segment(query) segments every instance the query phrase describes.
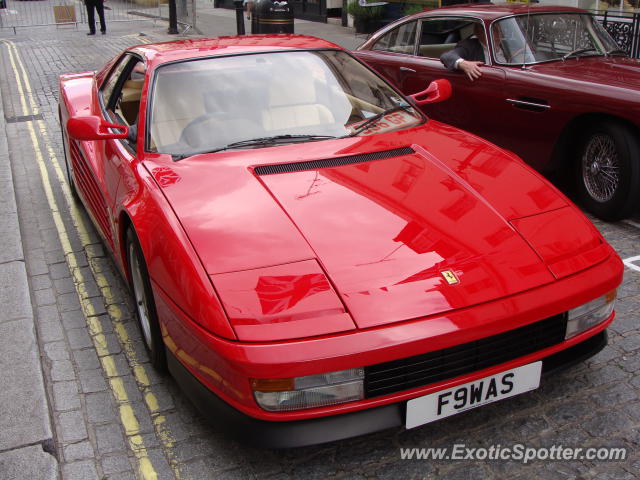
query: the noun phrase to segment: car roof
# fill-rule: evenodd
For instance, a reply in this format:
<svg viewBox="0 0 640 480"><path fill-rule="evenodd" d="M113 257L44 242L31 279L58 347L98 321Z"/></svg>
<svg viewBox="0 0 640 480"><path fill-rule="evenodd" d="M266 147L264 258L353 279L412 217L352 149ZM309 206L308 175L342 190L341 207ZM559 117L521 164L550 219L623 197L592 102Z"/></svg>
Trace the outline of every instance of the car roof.
<svg viewBox="0 0 640 480"><path fill-rule="evenodd" d="M509 3L481 4L475 3L471 4L456 5L425 11L415 15L419 16L448 15L466 15L475 17L490 21L502 17L517 14L524 14L529 13L533 14L542 13L562 12L577 13L586 13L585 10L573 7L554 5L545 5L525 3Z"/></svg>
<svg viewBox="0 0 640 480"><path fill-rule="evenodd" d="M153 67L165 63L182 60L222 55L252 53L276 51L288 51L318 49L341 49L343 48L331 42L311 36L287 34L267 34L263 35L225 36L210 38L192 39L134 46L128 50L143 56L147 61L148 66Z"/></svg>

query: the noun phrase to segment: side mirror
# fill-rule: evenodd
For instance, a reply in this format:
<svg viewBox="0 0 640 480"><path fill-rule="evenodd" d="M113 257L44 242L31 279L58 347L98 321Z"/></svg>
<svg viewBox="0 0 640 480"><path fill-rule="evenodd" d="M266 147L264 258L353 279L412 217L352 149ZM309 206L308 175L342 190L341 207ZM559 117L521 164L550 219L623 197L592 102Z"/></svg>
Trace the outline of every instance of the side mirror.
<svg viewBox="0 0 640 480"><path fill-rule="evenodd" d="M96 140L119 139L127 139L129 130L128 126L109 123L97 116L79 116L77 117L71 117L67 122L67 130L69 135L76 140ZM114 129L122 131L114 133L107 129Z"/></svg>
<svg viewBox="0 0 640 480"><path fill-rule="evenodd" d="M437 79L430 83L427 89L409 96L409 97L415 101L417 105L422 105L441 102L446 100L452 96L452 87L450 82L445 79Z"/></svg>

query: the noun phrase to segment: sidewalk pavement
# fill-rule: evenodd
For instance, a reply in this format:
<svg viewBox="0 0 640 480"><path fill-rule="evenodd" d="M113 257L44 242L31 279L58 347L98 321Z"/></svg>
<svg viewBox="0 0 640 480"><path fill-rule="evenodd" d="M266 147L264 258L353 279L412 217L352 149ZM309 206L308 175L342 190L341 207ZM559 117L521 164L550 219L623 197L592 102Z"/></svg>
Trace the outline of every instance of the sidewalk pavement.
<svg viewBox="0 0 640 480"><path fill-rule="evenodd" d="M0 90L0 244L4 245L0 252L0 304L3 310L0 320L0 476L4 479L57 479L57 459L46 451L53 452L52 423L44 383L24 256L8 148L2 99Z"/></svg>
<svg viewBox="0 0 640 480"><path fill-rule="evenodd" d="M299 34L310 35L328 40L350 50L354 49L366 40L366 35L356 35L354 28L344 27L339 25L295 19L294 22L294 33ZM200 3L196 18L196 27L204 36L236 35L235 10L215 8L208 8ZM250 34L251 26L250 21L245 19L245 31Z"/></svg>
<svg viewBox="0 0 640 480"><path fill-rule="evenodd" d="M51 408L44 381L42 365L34 319L34 311L27 274L6 134L6 123L3 109L2 94L0 89L0 244L4 245L0 252L0 303L4 311L0 318L0 473L3 480L31 478L44 480L58 478L59 470L53 437ZM316 36L331 41L352 50L364 41L364 37L355 35L353 29L340 26L296 19L294 25L295 33ZM197 29L203 36L236 35L235 11L204 6L197 14ZM142 23L143 34L154 40L165 41L202 36L192 30L185 35L168 35L166 22L158 21ZM127 24L122 23L118 25L110 25L110 34L126 30ZM63 37L79 33L55 30L58 36ZM250 32L250 22L245 19L246 32Z"/></svg>

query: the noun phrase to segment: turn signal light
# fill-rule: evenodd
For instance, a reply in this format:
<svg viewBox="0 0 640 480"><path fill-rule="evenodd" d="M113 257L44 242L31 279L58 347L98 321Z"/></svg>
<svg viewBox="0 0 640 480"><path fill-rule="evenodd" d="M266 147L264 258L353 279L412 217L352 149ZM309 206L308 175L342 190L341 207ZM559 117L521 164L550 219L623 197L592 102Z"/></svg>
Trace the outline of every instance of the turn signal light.
<svg viewBox="0 0 640 480"><path fill-rule="evenodd" d="M614 309L614 305L617 294L617 289L609 292L605 295L585 304L573 309L569 310L565 339L571 338L606 320L612 313Z"/></svg>
<svg viewBox="0 0 640 480"><path fill-rule="evenodd" d="M262 408L269 411L288 411L320 407L364 399L364 368L359 368L352 369L307 376L279 379L250 379L251 386L257 403Z"/></svg>

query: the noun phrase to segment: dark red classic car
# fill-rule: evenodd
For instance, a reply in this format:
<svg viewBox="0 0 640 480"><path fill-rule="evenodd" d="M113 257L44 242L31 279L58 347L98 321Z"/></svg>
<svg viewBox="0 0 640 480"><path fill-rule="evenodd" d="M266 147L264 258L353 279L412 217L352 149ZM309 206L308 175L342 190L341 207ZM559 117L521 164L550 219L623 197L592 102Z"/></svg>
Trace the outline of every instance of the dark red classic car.
<svg viewBox="0 0 640 480"><path fill-rule="evenodd" d="M439 81L409 99L337 45L307 36L244 36L134 46L97 71L65 75L60 78L60 115L71 185L86 208L132 289L143 338L155 367L167 367L203 413L219 426L252 442L283 447L334 440L396 426L414 427L536 388L545 370L590 356L606 345L606 327L613 321L615 292L622 278L622 262L597 230L569 200L516 156L477 137L423 116L417 105L444 101L451 93L449 82Z"/></svg>
<svg viewBox="0 0 640 480"><path fill-rule="evenodd" d="M590 212L606 220L616 220L629 215L638 207L640 196L640 61L626 56L591 14L576 8L519 4L459 6L438 9L403 18L377 32L355 52L356 56L375 68L399 87L406 94L416 93L427 82L437 78L448 78L453 86L454 96L449 102L425 108L431 117L470 131L516 153L528 163L544 173L558 172L574 184L578 197ZM478 27L485 53L480 79L472 81L460 71L447 70L439 59L442 54L454 48L458 42L473 35Z"/></svg>

